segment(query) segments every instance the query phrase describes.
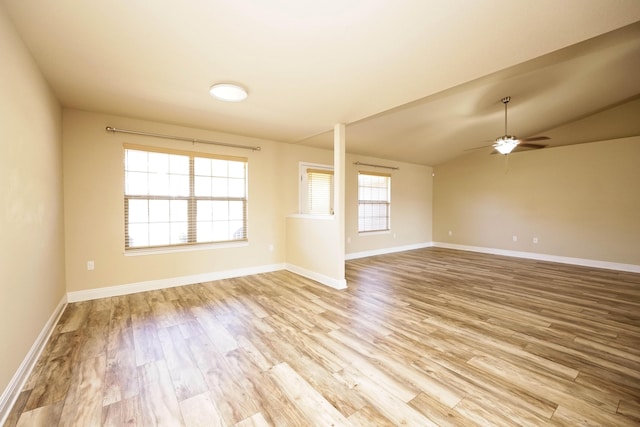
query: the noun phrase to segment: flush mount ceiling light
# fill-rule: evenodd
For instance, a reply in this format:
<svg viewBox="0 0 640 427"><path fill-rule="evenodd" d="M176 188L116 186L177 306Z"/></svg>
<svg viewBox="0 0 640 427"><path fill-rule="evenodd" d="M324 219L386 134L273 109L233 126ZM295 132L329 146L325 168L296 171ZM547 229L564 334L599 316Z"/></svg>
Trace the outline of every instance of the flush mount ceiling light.
<svg viewBox="0 0 640 427"><path fill-rule="evenodd" d="M236 84L228 83L220 83L218 84L214 84L210 89L210 94L214 97L220 100L230 102L239 102L244 100L247 98L248 94L247 90L241 86Z"/></svg>

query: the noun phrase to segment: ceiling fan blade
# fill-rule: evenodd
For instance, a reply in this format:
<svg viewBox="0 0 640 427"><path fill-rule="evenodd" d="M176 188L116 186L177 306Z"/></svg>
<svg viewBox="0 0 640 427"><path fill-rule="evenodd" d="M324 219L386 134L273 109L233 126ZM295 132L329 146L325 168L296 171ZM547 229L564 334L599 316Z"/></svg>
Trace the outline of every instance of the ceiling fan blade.
<svg viewBox="0 0 640 427"><path fill-rule="evenodd" d="M523 143L521 143L516 146L516 149L520 148L529 149L541 149L547 147L547 145L543 144Z"/></svg>
<svg viewBox="0 0 640 427"><path fill-rule="evenodd" d="M481 149L485 149L491 147L492 147L493 144L488 144L490 145L487 145L476 147L466 149L463 151L472 151Z"/></svg>
<svg viewBox="0 0 640 427"><path fill-rule="evenodd" d="M534 137L522 139L519 141L524 142L531 142L536 141L549 140L550 138L546 136L537 136L539 137Z"/></svg>
<svg viewBox="0 0 640 427"><path fill-rule="evenodd" d="M543 144L537 144L521 143L512 151L521 151L538 150L547 146Z"/></svg>
<svg viewBox="0 0 640 427"><path fill-rule="evenodd" d="M504 105L505 119L504 117L505 132L504 136L497 138L495 144L493 144L494 149L490 154L495 154L499 153L507 155L511 152L518 151L524 151L544 148L548 145L540 144L534 144L530 142L547 140L551 139L546 136L540 136L521 139L517 140L516 136L509 135L507 131L507 104L510 102L511 96L503 97L501 101ZM500 148L499 152L497 148Z"/></svg>

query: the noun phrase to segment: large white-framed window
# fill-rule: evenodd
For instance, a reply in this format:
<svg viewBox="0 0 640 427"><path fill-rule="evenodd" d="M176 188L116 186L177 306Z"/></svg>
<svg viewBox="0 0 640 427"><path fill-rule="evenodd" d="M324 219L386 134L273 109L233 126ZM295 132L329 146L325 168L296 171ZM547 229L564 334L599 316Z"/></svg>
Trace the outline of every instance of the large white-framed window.
<svg viewBox="0 0 640 427"><path fill-rule="evenodd" d="M382 173L373 172L359 171L358 176L358 232L368 232L385 231L390 230L391 180L391 175Z"/></svg>
<svg viewBox="0 0 640 427"><path fill-rule="evenodd" d="M247 240L247 185L248 163L247 158L177 150L124 143L124 190L125 250L144 248L157 248Z"/></svg>
<svg viewBox="0 0 640 427"><path fill-rule="evenodd" d="M333 167L328 165L306 163L300 162L300 198L299 196L300 213L312 215L332 215L334 211L333 205L334 199L334 176Z"/></svg>

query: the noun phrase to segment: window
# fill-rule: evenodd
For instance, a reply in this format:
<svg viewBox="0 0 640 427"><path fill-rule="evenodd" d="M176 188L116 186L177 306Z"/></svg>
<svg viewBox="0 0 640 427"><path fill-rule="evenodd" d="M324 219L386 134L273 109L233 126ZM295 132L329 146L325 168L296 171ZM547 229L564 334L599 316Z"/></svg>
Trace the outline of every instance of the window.
<svg viewBox="0 0 640 427"><path fill-rule="evenodd" d="M333 175L333 168L329 166L319 165L314 165L302 163L300 165L301 176L300 195L300 212L304 214L321 215L329 215L333 214L333 200L334 196Z"/></svg>
<svg viewBox="0 0 640 427"><path fill-rule="evenodd" d="M358 215L358 232L385 231L390 229L390 186L391 176L387 174L360 171L358 175L358 198L359 202Z"/></svg>
<svg viewBox="0 0 640 427"><path fill-rule="evenodd" d="M247 210L247 158L233 157L124 144L124 175L125 249L160 247L246 240Z"/></svg>

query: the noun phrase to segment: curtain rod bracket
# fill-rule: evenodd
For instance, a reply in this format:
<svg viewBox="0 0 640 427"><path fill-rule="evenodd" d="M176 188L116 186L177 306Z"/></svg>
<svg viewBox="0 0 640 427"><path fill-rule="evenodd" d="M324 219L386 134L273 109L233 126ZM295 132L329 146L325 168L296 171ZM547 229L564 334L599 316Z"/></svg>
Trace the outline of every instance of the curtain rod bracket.
<svg viewBox="0 0 640 427"><path fill-rule="evenodd" d="M145 136L160 138L192 142L193 144L197 143L201 143L235 148L246 149L254 151L261 151L261 146L250 146L219 142L215 141L169 135L160 134L148 132L120 129L110 126L106 126L105 130L108 132L117 133L124 133Z"/></svg>

